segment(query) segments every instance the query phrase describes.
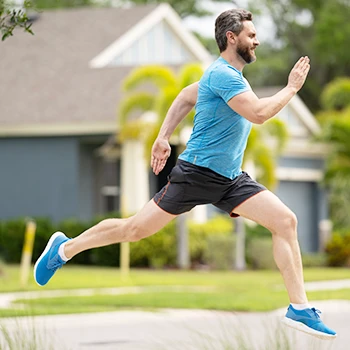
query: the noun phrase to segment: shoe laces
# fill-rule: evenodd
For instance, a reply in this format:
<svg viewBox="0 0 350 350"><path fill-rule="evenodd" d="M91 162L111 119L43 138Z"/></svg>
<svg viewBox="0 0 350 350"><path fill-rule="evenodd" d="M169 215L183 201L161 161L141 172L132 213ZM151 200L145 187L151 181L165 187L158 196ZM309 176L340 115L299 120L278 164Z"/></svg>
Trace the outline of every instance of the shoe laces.
<svg viewBox="0 0 350 350"><path fill-rule="evenodd" d="M313 308L310 309L313 311L317 318L320 318L320 316L322 312L320 310L313 307Z"/></svg>
<svg viewBox="0 0 350 350"><path fill-rule="evenodd" d="M58 254L48 261L47 268L53 271L54 272L58 269L62 267L64 263L61 258L60 258Z"/></svg>

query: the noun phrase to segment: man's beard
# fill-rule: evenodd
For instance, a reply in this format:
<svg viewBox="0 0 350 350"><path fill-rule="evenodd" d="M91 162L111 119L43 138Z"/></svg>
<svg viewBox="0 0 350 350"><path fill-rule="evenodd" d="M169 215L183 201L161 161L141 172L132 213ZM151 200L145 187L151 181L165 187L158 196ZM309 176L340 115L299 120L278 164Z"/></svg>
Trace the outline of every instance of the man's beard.
<svg viewBox="0 0 350 350"><path fill-rule="evenodd" d="M237 54L242 57L243 60L248 64L254 62L256 59L256 57L252 54L250 50L251 50L249 46L244 47L241 43L239 43L236 50Z"/></svg>

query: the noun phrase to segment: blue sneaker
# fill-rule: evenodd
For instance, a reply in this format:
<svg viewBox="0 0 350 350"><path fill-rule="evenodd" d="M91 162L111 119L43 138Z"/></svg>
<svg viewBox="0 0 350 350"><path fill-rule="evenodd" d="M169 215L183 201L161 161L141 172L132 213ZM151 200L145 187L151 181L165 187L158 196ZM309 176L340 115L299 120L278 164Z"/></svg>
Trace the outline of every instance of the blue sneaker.
<svg viewBox="0 0 350 350"><path fill-rule="evenodd" d="M34 268L34 279L38 285L43 286L48 283L48 282L54 274L56 270L62 267L66 262L62 260L58 253L59 246L70 239L61 232L57 232L52 235L45 248L43 252L36 262Z"/></svg>
<svg viewBox="0 0 350 350"><path fill-rule="evenodd" d="M292 305L289 305L288 310L283 321L286 325L293 328L315 336L322 339L333 339L337 336L336 332L326 326L322 321L320 317L321 311L314 308L309 308L301 310L297 310L292 307Z"/></svg>

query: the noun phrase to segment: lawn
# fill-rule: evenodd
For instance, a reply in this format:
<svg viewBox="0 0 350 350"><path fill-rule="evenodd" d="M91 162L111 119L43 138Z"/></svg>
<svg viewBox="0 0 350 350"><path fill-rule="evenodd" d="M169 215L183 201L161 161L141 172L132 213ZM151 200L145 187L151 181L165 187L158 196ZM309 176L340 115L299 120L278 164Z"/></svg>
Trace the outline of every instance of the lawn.
<svg viewBox="0 0 350 350"><path fill-rule="evenodd" d="M26 305L26 309L8 310L0 309L0 316L49 314L106 311L112 311L124 308L144 308L148 309L167 308L194 308L233 311L266 311L286 306L288 302L287 294L284 288L282 279L278 271L247 271L243 272L229 271L214 272L200 271L132 270L128 279L121 279L119 269L78 266L66 266L60 270L45 288L38 287L31 278L26 290L43 290L93 288L133 286L145 286L141 293L133 294L129 293L120 295L104 295L102 290L91 296L43 298L32 300L20 300L19 302ZM305 281L312 281L344 279L350 278L350 269L321 269L305 269ZM4 275L0 279L0 292L22 291L18 285L19 277L19 271L18 266L6 266ZM345 290L312 292L308 293L310 300L343 299L350 299L350 289ZM174 289L177 285L184 288ZM195 290L191 287L202 287Z"/></svg>

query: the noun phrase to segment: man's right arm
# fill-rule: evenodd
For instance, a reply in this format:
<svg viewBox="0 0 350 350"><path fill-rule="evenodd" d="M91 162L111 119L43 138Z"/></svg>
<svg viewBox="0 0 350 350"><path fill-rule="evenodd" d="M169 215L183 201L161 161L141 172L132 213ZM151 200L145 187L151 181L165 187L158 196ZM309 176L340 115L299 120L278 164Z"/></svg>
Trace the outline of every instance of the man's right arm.
<svg viewBox="0 0 350 350"><path fill-rule="evenodd" d="M259 99L252 90L235 96L227 103L233 110L253 123L260 124L273 117L284 107L285 107L295 94L300 90L304 83L310 68L309 61L310 63L309 57L301 57L290 72L287 86L271 97L263 98Z"/></svg>
<svg viewBox="0 0 350 350"><path fill-rule="evenodd" d="M184 88L175 99L169 109L159 132L158 136L153 145L151 159L151 166L156 176L163 169L170 154L171 150L169 143L170 137L176 128L192 109L197 101L198 89L198 81Z"/></svg>

